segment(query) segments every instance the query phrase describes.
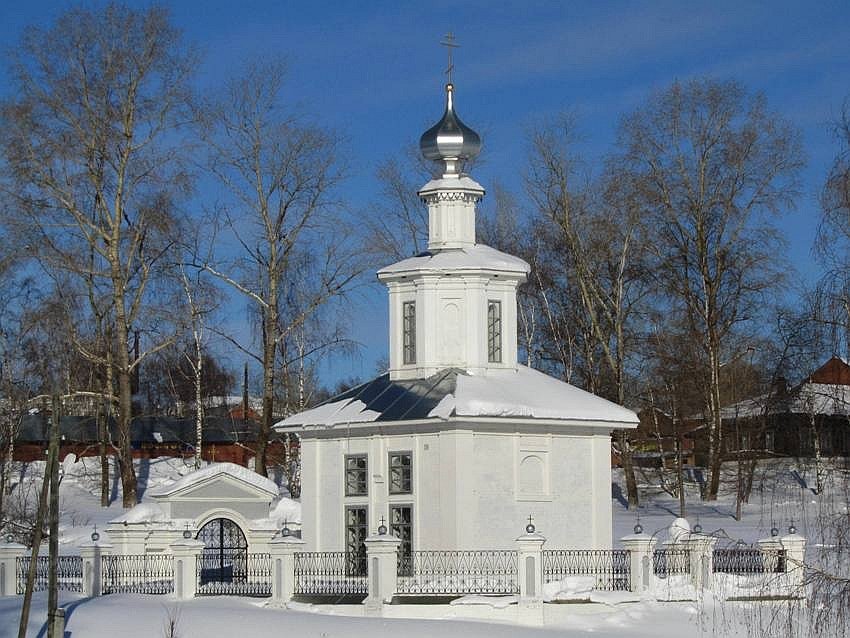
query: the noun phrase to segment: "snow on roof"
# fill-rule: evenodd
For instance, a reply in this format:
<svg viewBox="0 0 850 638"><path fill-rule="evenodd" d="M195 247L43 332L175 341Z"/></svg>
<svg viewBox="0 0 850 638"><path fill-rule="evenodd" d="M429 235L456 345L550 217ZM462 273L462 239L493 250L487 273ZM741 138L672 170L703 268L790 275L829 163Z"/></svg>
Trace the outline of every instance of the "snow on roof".
<svg viewBox="0 0 850 638"><path fill-rule="evenodd" d="M172 484L155 489L150 492L151 497L163 497L173 494L190 486L198 484L220 474L226 474L251 485L259 489L267 492L272 496L278 496L278 487L273 481L247 468L231 463L216 463L190 473L177 480Z"/></svg>
<svg viewBox="0 0 850 638"><path fill-rule="evenodd" d="M746 418L770 414L812 414L834 416L850 416L850 386L842 384L830 384L803 382L783 396L765 394L722 408L721 414L723 419Z"/></svg>
<svg viewBox="0 0 850 638"><path fill-rule="evenodd" d="M252 529L282 529L284 522L291 524L301 524L301 504L297 501L285 497L281 497L277 504L273 506L268 518L256 519L252 522Z"/></svg>
<svg viewBox="0 0 850 638"><path fill-rule="evenodd" d="M525 366L518 366L517 370L489 370L486 375L473 375L461 370L447 369L428 379L390 381L386 374L345 393L325 404L287 418L277 423L274 427L285 428L312 425L330 426L357 423L434 419L446 419L450 417L504 417L608 422L629 427L638 424L637 414L630 410Z"/></svg>
<svg viewBox="0 0 850 638"><path fill-rule="evenodd" d="M531 271L528 263L521 259L482 244L477 244L467 248L441 250L436 252L425 252L419 255L401 261L386 267L378 271L378 277L413 271L429 271L436 272L464 270L485 270L514 273L524 275Z"/></svg>
<svg viewBox="0 0 850 638"><path fill-rule="evenodd" d="M140 503L109 522L114 523L122 523L133 524L153 522L169 522L170 520L158 503L149 502Z"/></svg>
<svg viewBox="0 0 850 638"><path fill-rule="evenodd" d="M575 419L638 424L638 417L633 411L530 368L520 365L517 369L491 372L486 376L458 376L454 413L458 416L480 416L525 417L541 419Z"/></svg>

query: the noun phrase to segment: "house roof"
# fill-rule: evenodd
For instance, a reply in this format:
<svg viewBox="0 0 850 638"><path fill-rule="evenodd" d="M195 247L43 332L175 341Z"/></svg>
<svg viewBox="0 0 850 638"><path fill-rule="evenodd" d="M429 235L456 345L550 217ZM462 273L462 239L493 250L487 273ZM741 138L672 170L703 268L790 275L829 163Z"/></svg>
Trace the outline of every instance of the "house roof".
<svg viewBox="0 0 850 638"><path fill-rule="evenodd" d="M721 413L723 419L746 418L769 414L795 414L837 416L850 416L850 385L815 383L805 381L799 385L789 390L787 394L780 396L765 394L722 408Z"/></svg>
<svg viewBox="0 0 850 638"><path fill-rule="evenodd" d="M636 414L630 410L525 366L518 366L516 370L489 370L486 375L474 375L456 368L445 369L426 379L392 380L385 374L339 395L312 409L291 416L274 425L280 430L312 425L329 426L359 423L423 420L445 420L452 417L500 417L613 423L618 426L633 427L639 422Z"/></svg>
<svg viewBox="0 0 850 638"><path fill-rule="evenodd" d="M140 417L133 420L131 431L131 443L135 445L143 443L193 443L195 439L195 422L193 418L151 417ZM255 423L224 417L209 416L204 419L203 438L205 443L222 444L240 442L252 442L256 440L259 426ZM63 416L60 420L60 435L65 442L93 443L98 441L97 420L95 416ZM45 443L49 438L49 419L43 414L28 414L22 419L18 432L18 441ZM115 420L110 418L109 429L112 440L118 437Z"/></svg>
<svg viewBox="0 0 850 638"><path fill-rule="evenodd" d="M800 383L786 391L783 386L780 390L750 398L722 408L721 415L723 419L747 418L765 415L790 414L837 416L850 416L850 365L839 357L833 356Z"/></svg>

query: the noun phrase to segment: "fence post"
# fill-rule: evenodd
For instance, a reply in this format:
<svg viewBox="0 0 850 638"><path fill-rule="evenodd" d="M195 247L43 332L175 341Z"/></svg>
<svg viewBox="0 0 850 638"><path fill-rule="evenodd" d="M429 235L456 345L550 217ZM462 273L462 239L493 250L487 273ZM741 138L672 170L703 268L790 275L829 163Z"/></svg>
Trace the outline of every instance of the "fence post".
<svg viewBox="0 0 850 638"><path fill-rule="evenodd" d="M381 615L384 603L391 602L396 589L398 568L398 549L402 540L390 534L383 534L371 535L365 539L364 543L366 547L368 570L368 595L364 601L367 615Z"/></svg>
<svg viewBox="0 0 850 638"><path fill-rule="evenodd" d="M781 547L786 552L785 563L785 571L789 577L789 581L790 595L799 596L803 596L805 580L804 559L806 539L802 536L795 533L791 533L779 538Z"/></svg>
<svg viewBox="0 0 850 638"><path fill-rule="evenodd" d="M102 557L111 553L112 545L108 543L103 543L99 541L99 534L93 534L94 539L79 545L82 564L83 575L82 590L83 597L94 597L102 595L103 589Z"/></svg>
<svg viewBox="0 0 850 638"><path fill-rule="evenodd" d="M707 587L712 590L713 551L717 541L715 537L698 533L692 533L678 540L689 552L690 570L692 582L696 591L700 591Z"/></svg>
<svg viewBox="0 0 850 638"><path fill-rule="evenodd" d="M204 542L191 538L181 538L170 545L173 563L174 585L174 596L179 600L186 600L194 598L197 594L198 584L197 569L198 559L205 546Z"/></svg>
<svg viewBox="0 0 850 638"><path fill-rule="evenodd" d="M0 596L9 596L16 595L17 591L17 558L26 556L27 552L27 548L23 545L7 539L6 543L0 544Z"/></svg>
<svg viewBox="0 0 850 638"><path fill-rule="evenodd" d="M781 542L778 537L770 537L757 540L758 549L761 553L764 573L776 573L780 569L780 565L779 552L783 550ZM781 567L783 573L786 569L784 563Z"/></svg>
<svg viewBox="0 0 850 638"><path fill-rule="evenodd" d="M621 538L620 541L625 549L629 551L631 592L642 593L649 589L650 579L652 572L652 559L656 544L655 538L641 531Z"/></svg>
<svg viewBox="0 0 850 638"><path fill-rule="evenodd" d="M519 600L520 607L528 609L535 608L542 608L544 579L542 550L547 538L539 532L533 531L517 538L518 568L517 572L520 595Z"/></svg>
<svg viewBox="0 0 850 638"><path fill-rule="evenodd" d="M286 606L293 599L295 584L295 554L302 549L305 543L302 539L292 536L281 536L270 541L269 546L272 564L272 605Z"/></svg>

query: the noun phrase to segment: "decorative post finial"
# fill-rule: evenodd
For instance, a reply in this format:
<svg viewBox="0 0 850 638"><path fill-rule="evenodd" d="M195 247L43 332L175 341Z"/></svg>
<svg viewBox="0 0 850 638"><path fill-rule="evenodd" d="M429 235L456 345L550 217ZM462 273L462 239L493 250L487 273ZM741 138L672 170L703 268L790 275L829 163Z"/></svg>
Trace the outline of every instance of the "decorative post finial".
<svg viewBox="0 0 850 638"><path fill-rule="evenodd" d="M447 48L448 62L447 68L445 72L447 76L449 85L453 84L453 49L461 46L455 42L455 38L453 32L448 32L441 41L440 44Z"/></svg>
<svg viewBox="0 0 850 638"><path fill-rule="evenodd" d="M534 533L536 529L534 525L533 524L533 519L532 515L529 515L528 520L528 524L526 527L526 531L529 535Z"/></svg>
<svg viewBox="0 0 850 638"><path fill-rule="evenodd" d="M385 520L383 516L382 516L380 520L380 524L378 528L378 534L381 535L386 535L387 533L387 528L385 524Z"/></svg>

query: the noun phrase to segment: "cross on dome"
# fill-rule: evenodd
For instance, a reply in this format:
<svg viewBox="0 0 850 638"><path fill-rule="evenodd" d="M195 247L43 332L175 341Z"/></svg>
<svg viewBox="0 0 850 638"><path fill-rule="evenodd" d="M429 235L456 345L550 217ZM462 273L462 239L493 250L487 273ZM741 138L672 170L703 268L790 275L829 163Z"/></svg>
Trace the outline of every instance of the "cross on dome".
<svg viewBox="0 0 850 638"><path fill-rule="evenodd" d="M449 81L446 85L446 107L442 119L422 135L420 142L420 148L425 159L443 163L443 177L456 177L460 175L466 162L477 157L481 149L481 140L478 134L461 121L454 110L454 86L452 82L453 68L452 49L459 46L454 41L454 35L450 32L441 43L448 48L448 67L446 71Z"/></svg>
<svg viewBox="0 0 850 638"><path fill-rule="evenodd" d="M461 47L455 42L455 38L453 32L448 32L444 38L440 43L443 46L447 47L448 63L447 68L445 72L448 79L448 84L452 85L452 76L454 67L453 60L452 49Z"/></svg>

